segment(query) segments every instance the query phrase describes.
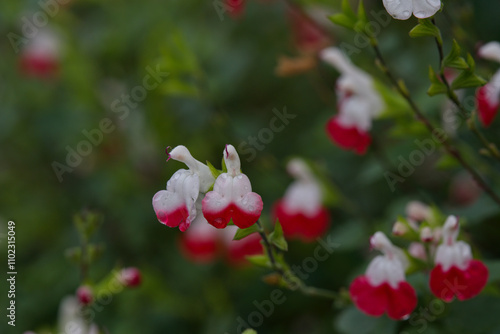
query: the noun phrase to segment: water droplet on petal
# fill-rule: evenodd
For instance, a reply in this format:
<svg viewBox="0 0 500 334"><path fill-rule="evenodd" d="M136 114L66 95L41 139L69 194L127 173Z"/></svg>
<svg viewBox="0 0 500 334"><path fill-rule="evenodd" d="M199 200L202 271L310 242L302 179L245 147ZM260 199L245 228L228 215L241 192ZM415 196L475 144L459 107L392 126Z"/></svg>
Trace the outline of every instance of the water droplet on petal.
<svg viewBox="0 0 500 334"><path fill-rule="evenodd" d="M255 207L252 205L251 204L248 208L250 212L251 212L255 211Z"/></svg>
<svg viewBox="0 0 500 334"><path fill-rule="evenodd" d="M216 204L216 206L221 206L221 202L219 201L217 201Z"/></svg>
<svg viewBox="0 0 500 334"><path fill-rule="evenodd" d="M179 178L180 174L176 173L175 175L174 173L173 179L175 180Z"/></svg>
<svg viewBox="0 0 500 334"><path fill-rule="evenodd" d="M242 179L244 177L242 175L238 175L237 177L238 179Z"/></svg>
<svg viewBox="0 0 500 334"><path fill-rule="evenodd" d="M409 11L406 10L402 12L403 17L409 17L411 15Z"/></svg>
<svg viewBox="0 0 500 334"><path fill-rule="evenodd" d="M248 191L249 189L249 187L248 186L244 186L244 190Z"/></svg>

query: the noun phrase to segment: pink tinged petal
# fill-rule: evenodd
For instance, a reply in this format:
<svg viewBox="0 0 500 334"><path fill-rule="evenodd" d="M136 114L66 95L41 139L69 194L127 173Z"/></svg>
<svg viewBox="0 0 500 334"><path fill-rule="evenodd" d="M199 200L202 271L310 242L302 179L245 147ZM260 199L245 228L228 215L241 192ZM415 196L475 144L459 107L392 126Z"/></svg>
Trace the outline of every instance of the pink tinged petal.
<svg viewBox="0 0 500 334"><path fill-rule="evenodd" d="M476 93L476 102L478 107L479 115L480 120L484 127L490 126L498 112L500 106L499 91L490 82L484 86L479 88Z"/></svg>
<svg viewBox="0 0 500 334"><path fill-rule="evenodd" d="M478 55L482 58L495 61L500 63L500 43L495 41L486 44L480 47L478 51Z"/></svg>
<svg viewBox="0 0 500 334"><path fill-rule="evenodd" d="M376 316L380 316L386 312L391 319L398 320L407 317L415 308L417 304L417 297L414 289L405 281L400 282L396 288L391 287L388 283L383 283L377 286L372 286L366 276L360 276L351 283L350 290L350 294L353 301L360 310L369 315Z"/></svg>
<svg viewBox="0 0 500 334"><path fill-rule="evenodd" d="M421 19L423 18L427 18L433 16L441 7L441 1L439 0L413 0L413 13L416 17Z"/></svg>
<svg viewBox="0 0 500 334"><path fill-rule="evenodd" d="M162 223L170 227L177 227L188 218L189 214L187 207L185 203L179 195L173 192L163 190L158 192L157 192L153 198L153 207L157 216L158 220Z"/></svg>
<svg viewBox="0 0 500 334"><path fill-rule="evenodd" d="M488 269L481 261L475 260L471 260L465 270L462 270L455 266L453 266L447 271L443 271L442 265L438 264L431 272L430 277L430 288L435 296L447 302L452 301L455 295L460 300L464 300L472 298L479 294L486 284L488 277Z"/></svg>
<svg viewBox="0 0 500 334"><path fill-rule="evenodd" d="M413 10L413 0L383 0L383 4L389 14L394 18L400 20L405 20L409 18L412 14ZM426 0L421 0L424 1Z"/></svg>
<svg viewBox="0 0 500 334"><path fill-rule="evenodd" d="M231 204L228 200L228 198L223 196L215 191L210 191L212 192L208 192L202 201L202 212L204 216L208 223L219 229L225 228L231 219L229 208L230 208Z"/></svg>

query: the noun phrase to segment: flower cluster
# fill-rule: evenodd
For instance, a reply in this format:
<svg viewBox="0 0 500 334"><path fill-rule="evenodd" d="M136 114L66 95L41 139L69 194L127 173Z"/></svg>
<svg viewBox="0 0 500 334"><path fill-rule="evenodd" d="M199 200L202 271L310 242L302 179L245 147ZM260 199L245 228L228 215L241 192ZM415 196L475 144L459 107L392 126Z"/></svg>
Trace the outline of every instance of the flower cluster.
<svg viewBox="0 0 500 334"><path fill-rule="evenodd" d="M424 260L419 262L425 266L419 269L428 270L425 263L433 263L433 267L430 273L429 287L433 294L444 301L451 302L455 297L459 300L469 299L479 294L486 284L488 277L488 269L481 261L473 259L470 246L465 241L457 241L459 230L459 224L457 216L449 216L442 227L431 228L428 222L435 218L430 209L418 202L413 202L407 208L407 214L412 215L404 222L399 221L394 225L393 233L398 236L405 236L409 237L417 235L420 241L411 243L408 251L410 258L399 248L393 245L382 232L375 233L370 240L372 248L381 251L383 255L375 257L370 263L364 275L355 279L350 286L350 294L353 301L358 308L368 315L379 316L385 313L391 318L397 320L407 318L417 305L417 299L415 291L405 279L405 273L410 264L414 265L415 259Z"/></svg>
<svg viewBox="0 0 500 334"><path fill-rule="evenodd" d="M350 61L338 48L331 47L323 50L320 54L321 59L336 68L341 74L337 82L336 86L338 114L328 121L326 128L327 132L331 139L342 148L353 150L359 154L364 154L371 142L371 137L369 133L374 118L380 115L385 105L379 94L375 89L373 79L367 74L353 65Z"/></svg>

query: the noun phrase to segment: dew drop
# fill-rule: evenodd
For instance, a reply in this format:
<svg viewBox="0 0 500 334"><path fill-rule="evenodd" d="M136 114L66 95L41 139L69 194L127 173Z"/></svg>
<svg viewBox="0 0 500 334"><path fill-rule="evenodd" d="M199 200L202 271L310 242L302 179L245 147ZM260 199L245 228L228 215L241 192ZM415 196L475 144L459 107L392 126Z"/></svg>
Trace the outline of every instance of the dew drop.
<svg viewBox="0 0 500 334"><path fill-rule="evenodd" d="M238 179L242 179L244 177L242 175L238 175L237 177Z"/></svg>
<svg viewBox="0 0 500 334"><path fill-rule="evenodd" d="M255 207L252 205L251 204L248 208L250 212L251 212L255 211Z"/></svg>
<svg viewBox="0 0 500 334"><path fill-rule="evenodd" d="M409 17L411 15L409 11L406 10L402 12L403 17Z"/></svg>

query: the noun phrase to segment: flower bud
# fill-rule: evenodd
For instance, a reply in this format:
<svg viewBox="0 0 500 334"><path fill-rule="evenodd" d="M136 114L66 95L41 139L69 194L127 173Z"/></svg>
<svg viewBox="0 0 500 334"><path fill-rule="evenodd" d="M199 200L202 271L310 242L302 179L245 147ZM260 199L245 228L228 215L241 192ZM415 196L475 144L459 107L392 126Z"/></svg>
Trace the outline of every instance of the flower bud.
<svg viewBox="0 0 500 334"><path fill-rule="evenodd" d="M407 233L408 231L408 227L403 223L399 221L396 221L393 226L392 233L396 236L401 236Z"/></svg>
<svg viewBox="0 0 500 334"><path fill-rule="evenodd" d="M433 232L429 227L425 227L421 229L420 234L420 238L422 242L429 242L433 241Z"/></svg>
<svg viewBox="0 0 500 334"><path fill-rule="evenodd" d="M420 259L426 261L427 259L426 251L424 246L422 243L414 242L413 242L409 245L408 250L409 254L415 258Z"/></svg>
<svg viewBox="0 0 500 334"><path fill-rule="evenodd" d="M120 280L122 284L128 287L135 287L141 284L141 274L139 270L137 268L133 267L128 267L130 268L125 268L121 270L120 275Z"/></svg>
<svg viewBox="0 0 500 334"><path fill-rule="evenodd" d="M412 201L407 204L406 209L406 214L408 218L418 222L426 220L428 220L432 217L432 213L430 207L421 202L417 201Z"/></svg>
<svg viewBox="0 0 500 334"><path fill-rule="evenodd" d="M88 305L92 303L93 299L93 292L90 286L84 285L78 288L76 292L77 297L80 303L84 305Z"/></svg>

